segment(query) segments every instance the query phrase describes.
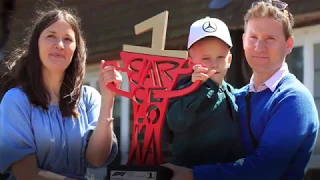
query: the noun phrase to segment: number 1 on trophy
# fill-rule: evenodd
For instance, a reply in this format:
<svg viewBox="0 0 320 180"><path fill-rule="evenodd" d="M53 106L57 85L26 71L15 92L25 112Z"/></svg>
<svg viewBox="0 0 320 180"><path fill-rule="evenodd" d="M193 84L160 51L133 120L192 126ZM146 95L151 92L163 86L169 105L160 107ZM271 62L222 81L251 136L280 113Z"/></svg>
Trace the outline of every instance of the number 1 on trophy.
<svg viewBox="0 0 320 180"><path fill-rule="evenodd" d="M123 51L130 52L146 54L159 56L172 57L181 58L186 59L188 55L187 51L175 50L164 50L165 46L168 20L168 11L165 11L161 13L140 23L136 25L135 26L135 34L138 35L148 31L152 29L152 43L151 48L147 47L128 45L123 45Z"/></svg>

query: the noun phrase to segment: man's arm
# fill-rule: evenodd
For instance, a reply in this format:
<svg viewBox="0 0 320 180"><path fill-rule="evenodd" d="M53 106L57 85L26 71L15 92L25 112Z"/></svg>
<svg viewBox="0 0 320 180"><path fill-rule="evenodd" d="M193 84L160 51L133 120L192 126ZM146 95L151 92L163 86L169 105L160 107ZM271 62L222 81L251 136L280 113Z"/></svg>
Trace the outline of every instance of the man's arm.
<svg viewBox="0 0 320 180"><path fill-rule="evenodd" d="M301 162L300 163L294 178L299 179L303 179L304 171L312 153L319 127L317 111L312 97L307 96L300 94L291 93L286 96L276 105L275 110L267 124L259 143L259 146L255 152L255 153L245 158L232 163L198 166L193 168L194 180L207 179L225 180L231 179L235 180L240 179L253 180L257 179L262 180L278 179L284 176L292 158L300 146L304 146L311 152L305 157L305 161Z"/></svg>

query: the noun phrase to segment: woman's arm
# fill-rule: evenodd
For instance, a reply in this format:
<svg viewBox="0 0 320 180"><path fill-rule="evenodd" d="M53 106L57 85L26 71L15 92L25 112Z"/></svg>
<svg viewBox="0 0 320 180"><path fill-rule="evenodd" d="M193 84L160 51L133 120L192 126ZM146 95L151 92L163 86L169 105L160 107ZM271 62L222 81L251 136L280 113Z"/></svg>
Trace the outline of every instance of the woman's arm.
<svg viewBox="0 0 320 180"><path fill-rule="evenodd" d="M24 179L68 179L68 178L49 172L39 169L37 163L35 154L37 150L35 143L32 127L31 118L31 106L26 95L24 94L22 90L16 88L8 91L5 95L1 102L0 109L0 169L1 173L5 173L11 171L17 180ZM35 121L38 119L34 119Z"/></svg>
<svg viewBox="0 0 320 180"><path fill-rule="evenodd" d="M31 155L26 156L13 164L12 167L12 171L14 175L17 180L23 179L38 180L72 180L72 178L70 178L60 175L47 171L39 169L37 165L36 158L37 157L33 154L29 154Z"/></svg>
<svg viewBox="0 0 320 180"><path fill-rule="evenodd" d="M100 167L105 165L109 163L114 159L118 152L118 148L117 141L116 137L113 131L113 110L115 97L115 93L110 90L105 84L112 83L117 87L120 88L122 80L122 75L111 66L104 67L104 62L102 59L101 63L99 81L99 85L101 92L101 96L96 96L91 100L91 104L95 104L91 110L90 114L91 118L96 119L98 115L98 121L96 127L91 136L89 140L88 145L86 152L86 157L88 162L96 167ZM99 102L101 99L101 107Z"/></svg>
<svg viewBox="0 0 320 180"><path fill-rule="evenodd" d="M100 113L96 128L95 129L92 134L89 141L86 153L87 161L91 164L97 167L99 167L103 166L106 162L111 152L113 144L116 139L113 139L113 113L114 97L112 98L102 98L101 103Z"/></svg>

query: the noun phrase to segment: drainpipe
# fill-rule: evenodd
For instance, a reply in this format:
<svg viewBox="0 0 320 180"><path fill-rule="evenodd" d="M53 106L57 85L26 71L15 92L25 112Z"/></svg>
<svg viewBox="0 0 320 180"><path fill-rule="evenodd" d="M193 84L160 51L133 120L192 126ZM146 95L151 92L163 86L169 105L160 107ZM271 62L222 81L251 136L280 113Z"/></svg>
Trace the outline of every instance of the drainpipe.
<svg viewBox="0 0 320 180"><path fill-rule="evenodd" d="M121 96L121 108L120 127L120 149L121 157L120 164L125 165L127 162L129 153L130 137L130 103L131 99ZM125 91L129 91L130 90L129 86L129 82L127 76L127 74L122 74L123 78L122 86L121 89Z"/></svg>

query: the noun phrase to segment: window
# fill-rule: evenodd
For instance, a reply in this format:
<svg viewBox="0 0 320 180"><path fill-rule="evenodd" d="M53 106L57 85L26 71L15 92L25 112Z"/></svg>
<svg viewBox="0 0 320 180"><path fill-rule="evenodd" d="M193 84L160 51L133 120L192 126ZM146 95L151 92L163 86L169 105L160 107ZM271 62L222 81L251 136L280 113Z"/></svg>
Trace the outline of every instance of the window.
<svg viewBox="0 0 320 180"><path fill-rule="evenodd" d="M318 33L320 30L320 24L312 26L294 29L293 31L295 39L295 46L291 54L287 56L287 61L291 72L297 76L310 91L312 93L319 112L320 112L320 51L320 34ZM320 138L318 138L317 143L315 147L314 153L311 158L310 163L310 168L312 169L316 168L320 168L320 162L319 164L320 154ZM300 64L303 63L303 65Z"/></svg>
<svg viewBox="0 0 320 180"><path fill-rule="evenodd" d="M320 25L315 25L306 27L299 28L295 28L293 31L294 38L295 36L294 48L292 52L288 57L287 61L290 68L291 72L297 75L299 79L302 79L303 84L308 88L313 95L316 100L320 95L319 86L316 82L320 80L319 72L320 64L319 60L320 42L320 36L318 32L320 31ZM301 66L298 59L302 59L303 64L301 68ZM299 72L298 68L303 69L301 77L301 69Z"/></svg>
<svg viewBox="0 0 320 180"><path fill-rule="evenodd" d="M302 83L303 81L303 67L304 69L303 62L303 47L301 46L297 47L294 47L292 51L287 57L286 61L288 65L289 71L295 75Z"/></svg>

